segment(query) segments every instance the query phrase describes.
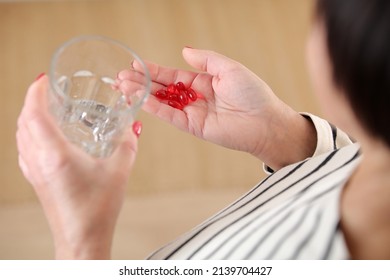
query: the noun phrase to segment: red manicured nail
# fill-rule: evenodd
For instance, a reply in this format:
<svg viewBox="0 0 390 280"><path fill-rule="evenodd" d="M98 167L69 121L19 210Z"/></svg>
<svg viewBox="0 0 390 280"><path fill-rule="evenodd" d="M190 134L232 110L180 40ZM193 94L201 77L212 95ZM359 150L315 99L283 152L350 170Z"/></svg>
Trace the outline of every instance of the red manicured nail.
<svg viewBox="0 0 390 280"><path fill-rule="evenodd" d="M43 72L44 73L40 73L35 79L35 81L37 81L46 74Z"/></svg>
<svg viewBox="0 0 390 280"><path fill-rule="evenodd" d="M135 123L134 121L133 127L133 131L137 137L138 139L142 131L142 123L140 121L136 121Z"/></svg>

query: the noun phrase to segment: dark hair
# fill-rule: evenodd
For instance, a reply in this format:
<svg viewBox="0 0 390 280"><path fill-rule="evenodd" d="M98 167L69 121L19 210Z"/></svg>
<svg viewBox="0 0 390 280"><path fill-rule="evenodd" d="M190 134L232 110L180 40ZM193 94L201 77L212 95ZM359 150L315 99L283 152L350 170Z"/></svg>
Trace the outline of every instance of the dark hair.
<svg viewBox="0 0 390 280"><path fill-rule="evenodd" d="M390 146L390 48L390 0L317 0L316 18L323 22L326 30L328 52L331 61L334 83L344 91L356 115L367 130L375 136L382 139Z"/></svg>

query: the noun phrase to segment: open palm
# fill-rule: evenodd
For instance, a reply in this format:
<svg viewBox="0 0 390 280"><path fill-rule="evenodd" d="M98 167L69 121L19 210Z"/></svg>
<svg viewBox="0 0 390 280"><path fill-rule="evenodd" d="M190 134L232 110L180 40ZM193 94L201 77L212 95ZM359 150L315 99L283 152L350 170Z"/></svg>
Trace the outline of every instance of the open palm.
<svg viewBox="0 0 390 280"><path fill-rule="evenodd" d="M153 83L152 93L172 83L181 82L195 90L198 94L198 99L188 105L182 110L175 109L164 103L152 95L142 109L181 129L203 139L228 148L248 152L253 154L263 146L267 135L267 129L272 118L275 114L280 113L280 109L283 104L273 93L266 83L249 70L239 63L224 56L211 51L186 48L182 52L186 61L199 72L181 70L165 67L151 63L147 63ZM131 74L126 70L117 75L123 88L131 78ZM137 70L140 66L136 64L132 66Z"/></svg>

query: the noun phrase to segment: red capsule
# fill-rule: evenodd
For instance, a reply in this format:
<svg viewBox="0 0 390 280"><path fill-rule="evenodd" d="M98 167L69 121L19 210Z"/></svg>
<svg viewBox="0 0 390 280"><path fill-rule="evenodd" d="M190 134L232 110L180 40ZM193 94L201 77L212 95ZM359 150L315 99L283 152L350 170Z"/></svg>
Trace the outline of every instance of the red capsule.
<svg viewBox="0 0 390 280"><path fill-rule="evenodd" d="M179 82L170 84L165 88L156 91L154 95L161 100L167 100L167 104L170 106L181 110L187 105L191 102L196 101L198 97L197 93L190 87L187 89L183 82L179 81Z"/></svg>
<svg viewBox="0 0 390 280"><path fill-rule="evenodd" d="M160 99L164 100L168 99L168 92L166 90L162 89L158 90L155 94L156 97Z"/></svg>
<svg viewBox="0 0 390 280"><path fill-rule="evenodd" d="M168 105L174 108L181 110L183 110L184 106L182 104L178 102L173 100L169 100L168 103Z"/></svg>
<svg viewBox="0 0 390 280"><path fill-rule="evenodd" d="M173 94L177 91L176 88L175 84L169 84L167 87L167 89L168 93Z"/></svg>
<svg viewBox="0 0 390 280"><path fill-rule="evenodd" d="M188 88L186 91L186 93L188 97L191 101L196 101L197 99L197 95L195 91L191 88Z"/></svg>
<svg viewBox="0 0 390 280"><path fill-rule="evenodd" d="M181 102L178 94L169 94L168 96L168 100L170 100L175 101L180 103Z"/></svg>
<svg viewBox="0 0 390 280"><path fill-rule="evenodd" d="M187 105L189 102L188 97L185 91L181 90L180 89L179 97L180 103L183 105Z"/></svg>
<svg viewBox="0 0 390 280"><path fill-rule="evenodd" d="M183 82L177 82L176 84L176 88L179 90L185 90L186 88Z"/></svg>

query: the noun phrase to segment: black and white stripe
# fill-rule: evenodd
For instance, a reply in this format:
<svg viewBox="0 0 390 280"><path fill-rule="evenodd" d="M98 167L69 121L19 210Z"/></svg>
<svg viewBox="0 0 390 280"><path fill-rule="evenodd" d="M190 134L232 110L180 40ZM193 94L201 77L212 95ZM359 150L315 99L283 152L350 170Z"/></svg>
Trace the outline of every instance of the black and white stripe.
<svg viewBox="0 0 390 280"><path fill-rule="evenodd" d="M344 258L348 256L339 227L339 199L343 184L359 162L359 147L355 144L285 168L267 178L238 200L205 222L153 254L149 258L178 259L311 259Z"/></svg>
<svg viewBox="0 0 390 280"><path fill-rule="evenodd" d="M338 133L338 129L328 124L329 130L329 152L286 167L270 175L242 197L198 226L154 253L148 258L155 259L338 259L347 258L348 254L339 224L340 220L339 205L340 195L345 182L356 167L360 160L358 144L350 144L338 150L339 144L347 141L338 137L345 137L343 133Z"/></svg>

